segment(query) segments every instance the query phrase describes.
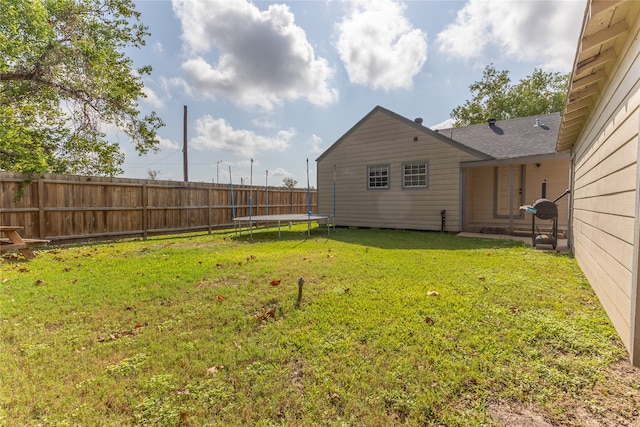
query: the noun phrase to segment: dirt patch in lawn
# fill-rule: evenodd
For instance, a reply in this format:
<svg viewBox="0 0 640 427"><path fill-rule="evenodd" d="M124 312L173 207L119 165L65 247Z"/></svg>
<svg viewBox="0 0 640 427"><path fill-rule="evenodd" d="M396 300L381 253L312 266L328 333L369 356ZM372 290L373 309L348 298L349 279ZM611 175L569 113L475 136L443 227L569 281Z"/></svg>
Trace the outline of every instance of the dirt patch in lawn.
<svg viewBox="0 0 640 427"><path fill-rule="evenodd" d="M601 427L627 426L640 427L640 369L632 367L628 361L624 360L611 365L608 373L593 389L585 390L580 394L566 399L554 407L544 411L537 407L511 402L501 402L490 404L487 409L496 424L501 426L520 427L576 426Z"/></svg>

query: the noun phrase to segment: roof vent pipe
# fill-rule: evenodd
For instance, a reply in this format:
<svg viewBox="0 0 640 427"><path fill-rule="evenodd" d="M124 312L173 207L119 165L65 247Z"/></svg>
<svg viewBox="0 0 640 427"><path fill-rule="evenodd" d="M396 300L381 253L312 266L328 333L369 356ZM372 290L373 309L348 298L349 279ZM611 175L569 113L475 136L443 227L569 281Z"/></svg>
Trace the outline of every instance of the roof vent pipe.
<svg viewBox="0 0 640 427"><path fill-rule="evenodd" d="M541 127L542 125L541 119L539 118L537 118L535 122L534 127Z"/></svg>
<svg viewBox="0 0 640 427"><path fill-rule="evenodd" d="M423 119L419 117L414 119L415 123L420 124L418 125L422 125L423 121Z"/></svg>
<svg viewBox="0 0 640 427"><path fill-rule="evenodd" d="M487 120L488 126L491 127L495 125L496 121L496 119L495 118L491 118Z"/></svg>

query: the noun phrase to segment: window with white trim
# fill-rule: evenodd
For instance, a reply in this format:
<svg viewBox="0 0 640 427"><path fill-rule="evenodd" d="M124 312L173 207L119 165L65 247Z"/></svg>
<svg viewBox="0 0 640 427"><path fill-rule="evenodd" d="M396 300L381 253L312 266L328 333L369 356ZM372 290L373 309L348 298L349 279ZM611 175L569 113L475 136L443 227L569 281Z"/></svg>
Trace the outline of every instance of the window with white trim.
<svg viewBox="0 0 640 427"><path fill-rule="evenodd" d="M428 181L427 177L428 171L428 162L424 162L407 163L403 164L403 188L428 188Z"/></svg>
<svg viewBox="0 0 640 427"><path fill-rule="evenodd" d="M368 177L368 189L389 189L389 165L372 165L367 167Z"/></svg>

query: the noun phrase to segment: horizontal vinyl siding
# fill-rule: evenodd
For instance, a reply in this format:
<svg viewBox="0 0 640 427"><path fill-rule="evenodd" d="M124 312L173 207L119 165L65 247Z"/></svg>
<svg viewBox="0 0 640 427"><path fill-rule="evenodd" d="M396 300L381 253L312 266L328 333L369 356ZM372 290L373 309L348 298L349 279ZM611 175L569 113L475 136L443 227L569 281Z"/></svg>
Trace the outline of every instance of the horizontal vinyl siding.
<svg viewBox="0 0 640 427"><path fill-rule="evenodd" d="M579 238L574 240L574 245L573 249L576 254L581 268L595 292L626 347L629 348L630 340L629 317L629 301L625 294L617 285L608 273L608 265L602 263L608 259L606 250L598 247L587 239Z"/></svg>
<svg viewBox="0 0 640 427"><path fill-rule="evenodd" d="M576 258L603 305L626 346L630 348L630 324L634 247L634 227L637 220L636 193L640 91L640 64L637 38L631 47L612 76L601 101L588 122L574 150L575 162L573 197L573 245ZM637 33L640 26L636 24L633 30Z"/></svg>
<svg viewBox="0 0 640 427"><path fill-rule="evenodd" d="M460 229L460 161L478 160L477 158L382 112L377 112L324 156L318 164L318 187L319 213L333 213L333 183L334 163L336 167L336 225L345 226L415 229L426 230L440 230L442 208L447 211L447 230L456 231ZM402 166L405 162L428 162L428 188L402 188ZM367 189L367 165L388 164L390 168L389 189Z"/></svg>

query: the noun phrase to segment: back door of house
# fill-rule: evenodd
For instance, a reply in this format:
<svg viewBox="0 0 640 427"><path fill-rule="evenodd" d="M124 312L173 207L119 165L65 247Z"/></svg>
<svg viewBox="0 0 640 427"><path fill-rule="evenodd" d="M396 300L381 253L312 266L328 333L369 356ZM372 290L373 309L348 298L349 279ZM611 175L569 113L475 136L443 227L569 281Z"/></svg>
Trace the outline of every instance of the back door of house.
<svg viewBox="0 0 640 427"><path fill-rule="evenodd" d="M510 216L510 211L513 216L521 216L519 208L522 203L522 165L497 166L497 176L496 215L499 217L506 217ZM513 180L511 185L511 180Z"/></svg>

